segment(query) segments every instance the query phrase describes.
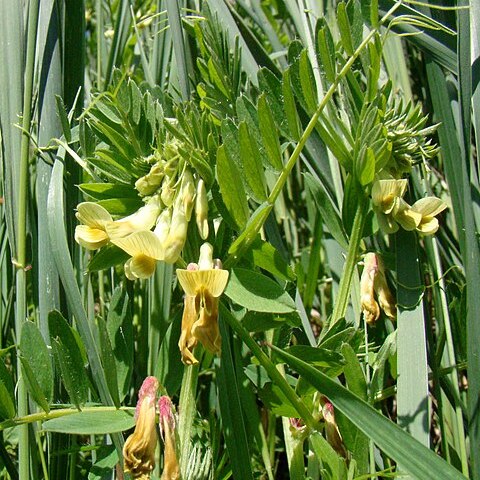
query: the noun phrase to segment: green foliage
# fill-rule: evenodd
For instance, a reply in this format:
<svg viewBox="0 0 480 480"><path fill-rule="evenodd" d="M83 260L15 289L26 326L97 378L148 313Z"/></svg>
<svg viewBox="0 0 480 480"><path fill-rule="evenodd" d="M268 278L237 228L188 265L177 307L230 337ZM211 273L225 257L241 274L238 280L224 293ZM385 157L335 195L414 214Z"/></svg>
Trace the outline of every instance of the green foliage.
<svg viewBox="0 0 480 480"><path fill-rule="evenodd" d="M476 99L478 39L474 31L452 29L478 17L478 6L465 0L454 10L443 0L429 10L414 3L370 0L283 2L193 2L86 2L86 16L77 5L46 14L36 1L10 6L13 15L0 31L7 89L0 95L1 152L0 197L0 431L0 478L106 478L131 467L124 433L135 425L137 449L155 443L158 421L164 446L138 456L152 479L164 477L175 452L182 478L346 479L397 476L479 479L478 354L477 296L470 294L478 283L478 168L474 146L478 144ZM153 374L161 382L156 392L147 391ZM11 51L25 51L25 59L12 61Z"/></svg>

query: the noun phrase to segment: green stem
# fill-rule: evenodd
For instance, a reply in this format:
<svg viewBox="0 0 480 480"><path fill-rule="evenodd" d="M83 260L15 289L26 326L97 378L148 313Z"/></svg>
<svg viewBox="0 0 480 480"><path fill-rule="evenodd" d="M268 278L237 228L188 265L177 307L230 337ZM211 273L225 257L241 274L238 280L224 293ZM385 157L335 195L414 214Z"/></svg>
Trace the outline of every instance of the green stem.
<svg viewBox="0 0 480 480"><path fill-rule="evenodd" d="M39 11L39 0L31 0L29 8L27 47L24 79L25 83L23 102L22 134L20 158L18 197L17 249L16 256L17 269L16 276L16 310L15 327L17 343L20 339L22 327L27 315L26 304L26 226L28 195L29 148L30 146L29 135L31 123L32 99L35 59L35 51ZM18 450L19 478L29 478L29 468L30 460L29 449L28 426L24 425L19 429ZM17 411L19 416L27 415L28 411L28 403L27 392L21 370L20 362L18 362L18 406Z"/></svg>
<svg viewBox="0 0 480 480"><path fill-rule="evenodd" d="M195 401L199 368L199 364L194 365L185 366L179 402L179 424L178 428L180 443L180 464L181 478L186 478L186 474L191 450L191 437L193 420L196 410L196 406ZM198 358L199 354L197 347L195 356Z"/></svg>
<svg viewBox="0 0 480 480"><path fill-rule="evenodd" d="M222 319L226 321L252 352L260 363L265 369L274 383L279 387L308 427L315 431L318 426L310 411L298 396L294 390L269 358L258 345L255 340L251 337L249 333L221 302L220 307L220 312Z"/></svg>
<svg viewBox="0 0 480 480"><path fill-rule="evenodd" d="M368 201L366 197L361 195L359 200L350 238L347 256L339 286L338 294L330 322L330 328L339 320L345 316L349 298L352 281L358 259L359 248L362 237L363 229L367 212Z"/></svg>
<svg viewBox="0 0 480 480"><path fill-rule="evenodd" d="M258 208L262 210L261 218L247 226L248 235L242 235L237 241L242 244L237 246L235 241L229 249L236 252L230 256L224 261L225 268L230 268L241 256L255 239L272 209L287 180L301 153L308 139L313 131L322 112L336 91L340 83L350 70L356 60L378 31L376 28L371 30L341 69L334 81L325 94L299 140L287 162L281 172L266 202ZM401 5L399 1L390 9L380 21L381 26L395 10Z"/></svg>

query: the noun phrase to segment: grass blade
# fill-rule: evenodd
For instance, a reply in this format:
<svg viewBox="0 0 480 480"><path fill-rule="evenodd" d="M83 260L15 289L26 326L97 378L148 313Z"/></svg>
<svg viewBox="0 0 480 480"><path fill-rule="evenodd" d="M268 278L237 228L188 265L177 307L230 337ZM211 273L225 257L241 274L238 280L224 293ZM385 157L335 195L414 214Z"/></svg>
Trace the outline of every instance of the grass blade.
<svg viewBox="0 0 480 480"><path fill-rule="evenodd" d="M406 471L419 480L430 480L434 477L438 480L455 480L466 479L463 475L430 450L406 433L399 427L378 412L372 407L334 380L328 377L305 362L276 347L272 346L276 354L301 375L313 386L327 396L336 409L340 411L366 435L370 438L389 456L404 467Z"/></svg>

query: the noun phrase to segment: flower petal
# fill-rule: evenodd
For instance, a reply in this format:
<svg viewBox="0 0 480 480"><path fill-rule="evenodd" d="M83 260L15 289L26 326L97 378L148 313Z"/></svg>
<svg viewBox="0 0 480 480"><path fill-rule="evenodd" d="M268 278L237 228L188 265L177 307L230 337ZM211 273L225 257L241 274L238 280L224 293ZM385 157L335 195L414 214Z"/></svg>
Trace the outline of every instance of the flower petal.
<svg viewBox="0 0 480 480"><path fill-rule="evenodd" d="M85 225L89 226L93 228L97 228L104 229L107 224L113 220L109 212L105 208L100 205L93 202L85 202L78 204L77 209L76 216L79 221Z"/></svg>
<svg viewBox="0 0 480 480"><path fill-rule="evenodd" d="M406 179L394 180L396 179L387 179L383 180L377 180L373 185L371 194L373 204L379 208L382 212L387 214L391 212L394 207L396 197L403 197L408 184Z"/></svg>
<svg viewBox="0 0 480 480"><path fill-rule="evenodd" d="M435 216L447 208L447 204L440 199L434 196L430 196L421 199L416 202L411 208L423 216L431 217Z"/></svg>
<svg viewBox="0 0 480 480"><path fill-rule="evenodd" d="M164 251L161 243L157 236L152 231L139 231L141 232L136 232L123 238L119 238L112 240L112 243L116 245L133 257L142 254L157 260L163 260Z"/></svg>
<svg viewBox="0 0 480 480"><path fill-rule="evenodd" d="M418 231L426 235L430 235L434 234L438 230L439 226L438 218L434 217L424 217L421 222L417 228Z"/></svg>
<svg viewBox="0 0 480 480"><path fill-rule="evenodd" d="M151 277L155 270L156 264L156 260L153 258L142 254L134 256L130 259L128 268L131 275L136 278L143 279Z"/></svg>
<svg viewBox="0 0 480 480"><path fill-rule="evenodd" d="M202 288L208 291L212 297L219 297L223 292L229 279L229 271L220 269L203 270L189 271L190 270L177 269L177 277L183 289L188 296L195 296Z"/></svg>
<svg viewBox="0 0 480 480"><path fill-rule="evenodd" d="M109 242L109 238L107 234L103 229L95 228L85 225L77 225L75 229L75 241L85 248L90 250L94 250L100 248Z"/></svg>
<svg viewBox="0 0 480 480"><path fill-rule="evenodd" d="M111 239L120 238L124 237L136 231L150 230L156 222L160 210L158 205L152 202L142 207L135 213L122 219L118 220L107 225L107 231Z"/></svg>
<svg viewBox="0 0 480 480"><path fill-rule="evenodd" d="M393 216L396 222L402 226L405 230L410 231L414 230L420 223L422 219L422 215L414 210L410 205L401 198L397 198L393 212Z"/></svg>

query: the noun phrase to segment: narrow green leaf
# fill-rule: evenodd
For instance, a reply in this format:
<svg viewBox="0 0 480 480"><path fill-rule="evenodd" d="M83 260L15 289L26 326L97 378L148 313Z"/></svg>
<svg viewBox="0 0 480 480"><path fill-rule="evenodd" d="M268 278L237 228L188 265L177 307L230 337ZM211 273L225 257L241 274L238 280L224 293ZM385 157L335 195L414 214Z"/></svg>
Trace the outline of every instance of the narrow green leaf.
<svg viewBox="0 0 480 480"><path fill-rule="evenodd" d="M335 52L335 47L329 27L325 21L319 20L324 25L318 30L317 37L317 53L319 56L321 66L325 74L327 80L332 84L335 80L336 73Z"/></svg>
<svg viewBox="0 0 480 480"><path fill-rule="evenodd" d="M225 294L236 303L249 309L259 312L288 313L296 310L294 301L291 298L276 282L261 274L250 270L237 268L231 271L229 282L225 291Z"/></svg>
<svg viewBox="0 0 480 480"><path fill-rule="evenodd" d="M371 147L363 147L360 152L356 160L355 165L356 177L362 186L365 186L373 182L375 174L375 156L373 151Z"/></svg>
<svg viewBox="0 0 480 480"><path fill-rule="evenodd" d="M52 345L57 363L59 367L63 382L71 400L79 409L88 400L89 384L84 365L84 361L76 339L71 328L63 317L60 312L56 311L49 312L48 322Z"/></svg>
<svg viewBox="0 0 480 480"><path fill-rule="evenodd" d="M129 302L130 299L126 289L121 286L117 286L111 299L107 317L106 328L115 359L117 382L121 401L129 391L131 373L133 368L133 357L134 351L133 328Z"/></svg>
<svg viewBox="0 0 480 480"><path fill-rule="evenodd" d="M242 182L239 181L240 175L238 169L234 163L227 158L224 146L219 146L217 153L217 176L221 194L226 207L240 229L245 228L249 213L246 194Z"/></svg>
<svg viewBox="0 0 480 480"><path fill-rule="evenodd" d="M326 348L319 348L306 345L294 345L284 350L298 358L303 360L316 367L336 367L341 366L345 363L343 357L340 353L325 349Z"/></svg>
<svg viewBox="0 0 480 480"><path fill-rule="evenodd" d="M15 417L14 388L12 377L5 366L3 359L0 359L0 418L5 419L9 419Z"/></svg>
<svg viewBox="0 0 480 480"><path fill-rule="evenodd" d="M354 51L351 28L346 9L346 5L343 1L338 4L337 11L337 22L340 33L342 44L346 52L349 56L353 55Z"/></svg>
<svg viewBox="0 0 480 480"><path fill-rule="evenodd" d="M39 330L33 322L28 321L23 324L21 334L20 344L21 358L22 365L25 371L26 375L27 386L33 398L47 413L50 409L49 405L53 397L53 374L50 356L44 340Z"/></svg>
<svg viewBox="0 0 480 480"><path fill-rule="evenodd" d="M105 322L102 317L97 317L97 323L99 334L101 353L101 358L104 369L109 373L107 376L107 383L114 403L117 408L120 408L119 388L116 365L112 347Z"/></svg>
<svg viewBox="0 0 480 480"><path fill-rule="evenodd" d="M333 480L337 479L342 480L346 478L341 473L341 465L342 459L335 451L331 445L327 441L319 432L314 432L310 437L311 446L316 455L321 462L322 468L322 478L324 477Z"/></svg>
<svg viewBox="0 0 480 480"><path fill-rule="evenodd" d="M282 87L282 91L284 102L285 116L286 116L289 132L291 137L294 141L298 141L301 135L301 129L300 122L295 102L294 94L293 94L290 77L290 70L288 67L283 73Z"/></svg>
<svg viewBox="0 0 480 480"><path fill-rule="evenodd" d="M316 92L315 81L311 64L309 59L307 50L306 49L301 52L299 62L299 68L300 80L301 86L303 93L307 106L308 112L312 113L316 111L318 102Z"/></svg>
<svg viewBox="0 0 480 480"><path fill-rule="evenodd" d="M348 249L347 237L340 218L335 208L331 199L324 190L322 185L309 173L305 173L304 176L306 186L310 191L321 216L323 221L331 234L335 239L344 249Z"/></svg>
<svg viewBox="0 0 480 480"><path fill-rule="evenodd" d="M430 480L434 478L441 480L465 480L464 476L432 451L414 439L407 433L347 389L305 362L272 345L276 354L314 386L318 391L327 396L336 409L340 411L381 449L391 458L402 465L408 473L420 480Z"/></svg>
<svg viewBox="0 0 480 480"><path fill-rule="evenodd" d="M70 127L70 123L68 119L62 97L55 95L55 99L57 108L57 112L62 126L63 134L68 144L72 138L72 133Z"/></svg>
<svg viewBox="0 0 480 480"><path fill-rule="evenodd" d="M270 164L274 169L278 171L282 170L283 166L280 149L280 142L276 125L264 94L259 97L257 106L258 112L259 126L264 147Z"/></svg>
<svg viewBox="0 0 480 480"><path fill-rule="evenodd" d="M99 407L100 408L75 413L46 421L42 425L43 430L52 432L81 435L102 435L129 430L135 425L133 408L128 410L109 410Z"/></svg>
<svg viewBox="0 0 480 480"><path fill-rule="evenodd" d="M221 322L220 328L223 341L221 357L221 364L217 370L217 377L218 397L222 421L224 428L225 441L228 451L232 467L233 476L236 478L247 479L253 479L250 461L244 461L251 456L243 411L240 402L240 395L238 381L232 356L232 347L230 341L230 332L225 323Z"/></svg>
<svg viewBox="0 0 480 480"><path fill-rule="evenodd" d="M102 445L96 452L96 460L89 471L88 480L105 480L111 473L115 466L119 461L117 453L113 445Z"/></svg>
<svg viewBox="0 0 480 480"><path fill-rule="evenodd" d="M253 264L286 281L295 281L295 274L289 264L285 261L276 248L269 243L258 239L252 246L252 252Z"/></svg>
<svg viewBox="0 0 480 480"><path fill-rule="evenodd" d="M250 134L246 122L242 121L239 125L238 132L240 152L240 156L245 176L247 182L247 186L250 191L253 198L260 203L266 199L265 188L265 177L259 150L254 137Z"/></svg>
<svg viewBox="0 0 480 480"><path fill-rule="evenodd" d="M114 183L83 183L78 186L83 193L96 200L104 200L112 198L139 198L138 192L131 186Z"/></svg>
<svg viewBox="0 0 480 480"><path fill-rule="evenodd" d="M94 272L107 269L125 262L131 257L125 252L118 247L111 245L107 245L101 249L92 257L87 266L87 272Z"/></svg>

